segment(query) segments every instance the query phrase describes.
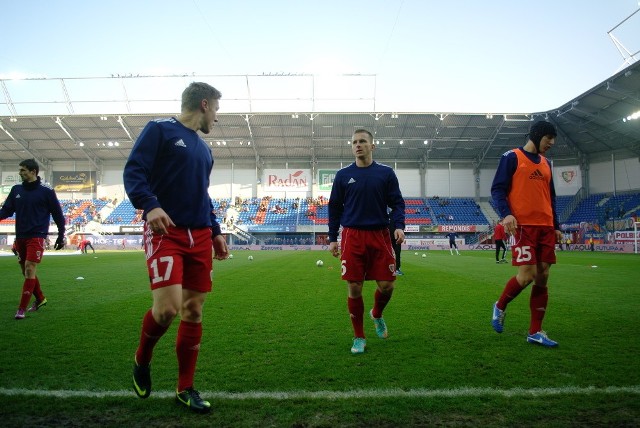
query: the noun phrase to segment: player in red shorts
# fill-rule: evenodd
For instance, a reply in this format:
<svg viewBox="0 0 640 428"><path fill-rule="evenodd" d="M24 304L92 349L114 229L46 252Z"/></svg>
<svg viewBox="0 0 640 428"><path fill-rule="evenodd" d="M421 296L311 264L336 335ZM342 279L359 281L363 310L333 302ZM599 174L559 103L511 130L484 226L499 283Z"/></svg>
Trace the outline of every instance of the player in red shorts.
<svg viewBox="0 0 640 428"><path fill-rule="evenodd" d="M523 147L506 152L501 159L492 184L492 196L497 205L505 230L516 238L512 248L512 264L518 267L517 275L508 281L498 301L493 305L492 326L496 332L502 333L507 306L517 295L533 281L530 299L531 316L527 342L549 347L556 347L558 343L548 338L541 325L547 309L548 297L547 284L551 265L556 263L555 246L562 236L559 226L555 205L555 189L553 184L551 163L543 156L554 144L557 133L555 128L550 122L538 121L531 126L527 142Z"/></svg>
<svg viewBox="0 0 640 428"><path fill-rule="evenodd" d="M202 334L202 314L205 297L212 287L212 256L220 260L228 258L228 250L208 194L209 180L214 161L210 148L197 132L208 134L215 123L221 93L206 83L194 82L185 89L182 95L181 113L177 118L159 119L149 122L143 130L133 148L124 169L124 182L127 193L134 207L143 210L144 226L144 245L153 300L152 308L144 315L139 345L136 352L133 373L134 392L141 398L147 398L151 392L150 365L154 346L166 332L179 313L180 319L176 342L176 351L178 363L177 402L198 413L208 413L211 409L210 403L202 399L194 386L194 377Z"/></svg>
<svg viewBox="0 0 640 428"><path fill-rule="evenodd" d="M35 299L28 312L36 311L48 303L42 291L40 283L36 273L37 265L41 262L45 249L45 241L49 231L50 216L52 217L58 229L58 236L54 248L58 250L64 247L65 219L55 191L47 185L42 184L41 179L38 175L39 167L35 159L27 159L20 163L19 174L23 182L13 186L0 211L0 220L7 218L15 213L16 221L16 239L14 243L15 250L24 278L21 299L14 319L20 320L25 318L25 312L33 294Z"/></svg>
<svg viewBox="0 0 640 428"><path fill-rule="evenodd" d="M354 331L354 338L351 353L358 354L365 351L366 341L363 324L364 308L362 289L365 280L376 280L377 286L374 297L374 305L369 313L374 322L377 335L383 339L389 335L382 313L393 293L396 276L396 264L389 229L391 221L394 225L393 237L398 245L404 241L405 214L405 204L399 186L398 180L392 168L373 161L373 152L375 148L372 134L366 130L360 129L355 131L352 140L352 151L355 156L355 162L337 172L333 184L328 206L330 251L335 258L341 255L341 265L342 279L348 283L348 307ZM337 241L340 226L343 226L340 250Z"/></svg>
<svg viewBox="0 0 640 428"><path fill-rule="evenodd" d="M91 241L87 239L82 239L78 247L81 253L88 253L88 250L89 246L92 250L94 254L95 252L95 250L91 243Z"/></svg>

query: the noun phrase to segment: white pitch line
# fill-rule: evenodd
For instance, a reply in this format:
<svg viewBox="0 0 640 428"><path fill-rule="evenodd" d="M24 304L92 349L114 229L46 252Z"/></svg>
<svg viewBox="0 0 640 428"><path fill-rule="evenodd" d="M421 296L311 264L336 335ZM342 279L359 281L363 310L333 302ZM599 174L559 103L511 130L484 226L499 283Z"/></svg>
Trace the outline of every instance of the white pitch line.
<svg viewBox="0 0 640 428"><path fill-rule="evenodd" d="M488 397L492 396L505 397L539 397L559 395L628 394L640 394L640 385L635 386L617 387L613 386L601 388L591 386L587 387L580 387L522 388L502 389L486 388L420 389L365 389L346 391L268 391L230 392L201 391L201 395L208 399L231 400L235 401L264 399L281 400L314 399L337 400L360 398L437 398ZM0 388L0 396L29 396L63 398L126 398L135 397L134 391L129 390L103 391L81 390L52 390L12 388ZM154 391L150 397L157 398L169 398L174 397L175 392L165 391Z"/></svg>

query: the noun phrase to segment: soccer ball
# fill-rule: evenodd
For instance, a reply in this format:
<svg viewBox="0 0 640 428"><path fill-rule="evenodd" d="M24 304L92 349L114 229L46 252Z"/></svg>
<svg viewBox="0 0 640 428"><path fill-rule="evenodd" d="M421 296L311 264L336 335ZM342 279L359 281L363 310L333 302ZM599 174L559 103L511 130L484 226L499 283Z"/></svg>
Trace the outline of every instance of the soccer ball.
<svg viewBox="0 0 640 428"><path fill-rule="evenodd" d="M423 253L422 256L422 258L426 258L427 257L425 253Z"/></svg>
<svg viewBox="0 0 640 428"><path fill-rule="evenodd" d="M252 261L253 260L253 256L251 255L249 255L248 258L249 261Z"/></svg>
<svg viewBox="0 0 640 428"><path fill-rule="evenodd" d="M233 254L229 254L228 258L231 259L233 259Z"/></svg>
<svg viewBox="0 0 640 428"><path fill-rule="evenodd" d="M316 266L321 267L323 266L323 261L321 260L317 260L316 262Z"/></svg>
<svg viewBox="0 0 640 428"><path fill-rule="evenodd" d="M418 252L415 252L414 255L417 256L419 255Z"/></svg>

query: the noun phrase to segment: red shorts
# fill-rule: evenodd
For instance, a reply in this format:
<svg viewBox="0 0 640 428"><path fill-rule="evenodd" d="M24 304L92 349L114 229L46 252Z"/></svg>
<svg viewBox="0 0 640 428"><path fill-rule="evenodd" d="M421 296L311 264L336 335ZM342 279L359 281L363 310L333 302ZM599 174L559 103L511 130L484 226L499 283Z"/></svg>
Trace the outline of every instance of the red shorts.
<svg viewBox="0 0 640 428"><path fill-rule="evenodd" d="M36 263L40 263L45 249L45 238L16 238L15 243L15 247L18 254L18 262L21 263L28 261Z"/></svg>
<svg viewBox="0 0 640 428"><path fill-rule="evenodd" d="M512 266L529 265L535 265L539 262L554 264L556 263L555 247L556 243L555 231L552 226L519 226L514 234L515 242L512 246Z"/></svg>
<svg viewBox="0 0 640 428"><path fill-rule="evenodd" d="M212 288L212 233L210 228L193 229L178 227L167 227L168 235L161 235L153 232L145 223L144 230L144 244L151 289L155 289L178 284L183 288L199 292L210 292Z"/></svg>
<svg viewBox="0 0 640 428"><path fill-rule="evenodd" d="M357 282L369 280L394 281L396 268L395 254L392 246L388 229L372 230L363 230L344 227L342 231L341 250L342 280Z"/></svg>

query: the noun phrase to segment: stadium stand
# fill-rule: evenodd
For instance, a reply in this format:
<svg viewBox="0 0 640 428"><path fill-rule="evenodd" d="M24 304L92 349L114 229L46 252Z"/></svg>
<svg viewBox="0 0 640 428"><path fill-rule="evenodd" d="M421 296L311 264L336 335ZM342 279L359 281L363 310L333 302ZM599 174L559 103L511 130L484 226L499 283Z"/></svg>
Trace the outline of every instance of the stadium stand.
<svg viewBox="0 0 640 428"><path fill-rule="evenodd" d="M433 197L428 199L430 210L437 224L453 225L458 224L465 224L488 225L489 222L482 212L480 206L471 198L445 198Z"/></svg>
<svg viewBox="0 0 640 428"><path fill-rule="evenodd" d="M556 199L556 212L557 212L559 216L563 213L570 203L572 201L573 197L572 195L567 195L565 196L557 196Z"/></svg>
<svg viewBox="0 0 640 428"><path fill-rule="evenodd" d="M328 224L328 200L324 198L301 198L273 199L269 197L256 198L235 201L235 206L230 199L220 198L213 201L214 209L219 221L237 225L307 226ZM426 198L406 197L405 201L406 207L406 225L487 225L491 223L473 198L444 198L434 197ZM93 220L103 224L120 225L142 225L141 212L135 209L129 200L120 201L113 207L107 199L88 199L86 200L59 200L68 224L82 226ZM608 220L637 216L640 209L640 191L614 195L607 193L593 194L581 201L563 223L572 224L584 222L595 223L605 226ZM574 196L557 196L557 209L560 214L569 206ZM15 225L15 215L0 222L3 225ZM489 198L489 206L497 213L495 203ZM106 218L99 217L101 212L111 212ZM237 218L227 218L229 212Z"/></svg>
<svg viewBox="0 0 640 428"><path fill-rule="evenodd" d="M111 213L104 221L105 224L121 224L125 225L134 224L142 224L140 213L137 213L135 209L129 200L124 200L119 203Z"/></svg>
<svg viewBox="0 0 640 428"><path fill-rule="evenodd" d="M410 225L431 224L435 222L431 215L432 210L430 208L427 202L422 198L405 198L405 215L406 219L405 224Z"/></svg>

